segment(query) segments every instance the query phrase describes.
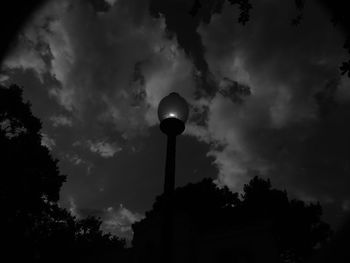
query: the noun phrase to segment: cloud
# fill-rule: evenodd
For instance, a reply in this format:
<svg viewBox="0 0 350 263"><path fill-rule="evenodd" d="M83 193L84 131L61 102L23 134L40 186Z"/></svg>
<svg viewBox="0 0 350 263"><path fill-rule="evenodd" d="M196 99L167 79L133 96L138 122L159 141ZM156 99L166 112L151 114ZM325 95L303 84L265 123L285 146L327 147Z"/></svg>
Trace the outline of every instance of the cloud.
<svg viewBox="0 0 350 263"><path fill-rule="evenodd" d="M43 5L29 23L18 35L17 42L4 59L2 63L2 69L8 70L9 69L32 70L43 83L43 78L45 74L51 72L49 58L55 55L55 50L50 48L50 44L52 44L48 35L52 35L53 25L59 16L65 13L68 2L66 1L49 1L49 4ZM62 44L57 41L56 46Z"/></svg>
<svg viewBox="0 0 350 263"><path fill-rule="evenodd" d="M40 134L42 135L41 144L42 145L46 147L50 150L52 150L55 145L56 147L56 143L54 139L50 137L49 136L48 134L44 133Z"/></svg>
<svg viewBox="0 0 350 263"><path fill-rule="evenodd" d="M146 82L145 84L146 100L150 107L146 113L146 121L152 126L158 123L157 112L158 105L160 100L171 92L177 92L183 96L190 103L194 102L195 86L195 81L193 78L193 71L194 69L192 64L188 59L183 51L178 49L177 45L172 41L166 41L163 46L156 47L156 55L148 65L145 65L144 74Z"/></svg>
<svg viewBox="0 0 350 263"><path fill-rule="evenodd" d="M117 209L110 207L104 210L105 214L102 227L103 227L104 231L112 233L118 236L126 238L130 241L132 238L133 232L131 226L134 223L141 220L144 216L138 213L135 213L126 208L121 204L119 208Z"/></svg>
<svg viewBox="0 0 350 263"><path fill-rule="evenodd" d="M214 163L219 171L217 182L228 185L233 190L240 191L253 175L259 174L271 178L273 183L290 191L292 195L301 197L310 196L325 203L331 198L340 202L350 196L343 184L346 179L347 167L345 161L349 156L343 145L349 142L344 132L350 129L344 120L349 118L349 98L347 90L348 82L342 77L339 86L335 88L336 107L324 118L319 115L319 105L314 95L319 92L323 92L330 81L339 77L338 68L345 56L345 52L342 48L344 36L331 25L329 16L315 3L311 2L305 10L305 18L299 27L291 27L289 17L293 17L287 7L277 1L260 1L255 4L251 20L245 27L231 21L238 12L226 5L221 15L213 15L210 25L202 25L199 29L206 50L205 57L214 79L230 78L250 87L252 94L244 98L241 104L231 102L228 98L217 93L202 104L207 108L205 121L200 125L195 121L190 123L188 133L212 145L212 150L207 154L215 158Z"/></svg>
<svg viewBox="0 0 350 263"><path fill-rule="evenodd" d="M221 14L216 12L205 15L206 10L198 17L193 18L188 13L192 6L191 2L171 1L173 5L184 4L180 15L176 16L177 9L163 1L151 1L152 18L149 12L148 1L124 0L116 1L101 13L88 1L67 1L51 1L24 30L18 46L11 54L6 65L12 69L33 70L47 85L47 92L61 107L64 114L51 117L53 126L74 124L74 132L83 136L79 140L83 146L104 158L110 158L119 152L128 140L146 135L149 128L158 123L156 111L160 99L172 91L177 91L190 102L190 119L186 127L185 135L195 136L199 140L211 146L207 155L214 158L213 164L218 168L217 183L228 185L233 191L241 191L243 186L255 173L271 178L273 183L304 199L343 204L350 196L344 182L348 182L349 137L350 97L348 78L340 77L338 68L345 55L343 48L344 36L331 25L329 16L314 2L309 2L305 7L303 20L300 26L294 27L289 24L295 14L294 10L280 1L263 0L255 2L250 21L244 26L234 21L240 12L225 1ZM79 164L80 158L71 161ZM204 74L206 83L200 81ZM66 119L67 112L73 119Z"/></svg>
<svg viewBox="0 0 350 263"><path fill-rule="evenodd" d="M104 0L111 6L112 6L119 0Z"/></svg>
<svg viewBox="0 0 350 263"><path fill-rule="evenodd" d="M54 116L50 117L50 121L52 122L53 127L64 126L66 126L71 127L73 124L71 119L67 117L62 115L57 115L59 116Z"/></svg>
<svg viewBox="0 0 350 263"><path fill-rule="evenodd" d="M19 42L20 44L6 56L2 64L5 69L13 69L32 70L36 73L40 80L42 80L42 76L47 70L46 65L42 57L39 52L34 49L33 46L23 43Z"/></svg>
<svg viewBox="0 0 350 263"><path fill-rule="evenodd" d="M343 211L347 212L348 211L350 210L350 200L344 200L342 204L342 207Z"/></svg>
<svg viewBox="0 0 350 263"><path fill-rule="evenodd" d="M104 232L113 234L119 237L125 238L129 244L133 238L132 224L144 218L144 216L136 212L133 212L125 207L121 204L116 208L112 206L104 209L86 209L78 207L74 198L70 197L69 199L70 205L69 211L75 216L79 219L84 218L88 216L94 216L99 218L103 221L101 227Z"/></svg>
<svg viewBox="0 0 350 263"><path fill-rule="evenodd" d="M1 83L6 83L7 80L9 80L9 76L2 74L0 74L0 83L3 84Z"/></svg>
<svg viewBox="0 0 350 263"><path fill-rule="evenodd" d="M90 2L67 1L51 1L39 11L34 20L25 27L19 40L19 44L22 48L15 50L13 56L22 60L26 58L32 63L29 67L36 72L39 77L47 79L48 94L65 110L76 118L80 120L79 124L83 130L95 131L107 126L120 136L117 140L127 140L143 134L147 134L147 128L154 125L159 121L154 117L160 98L175 90L180 92L190 100L194 97L193 65L183 51L179 49L176 38L166 38L164 19L154 19L149 15L147 3L140 3L136 1L115 1L112 7L102 13L96 12ZM58 117L52 120L55 126L70 123ZM19 69L24 68L16 64L8 62L7 66Z"/></svg>
<svg viewBox="0 0 350 263"><path fill-rule="evenodd" d="M114 156L114 155L122 150L122 148L117 146L117 145L109 143L105 141L101 141L93 142L89 140L87 143L90 150L90 151L98 154L102 157L105 158L109 158Z"/></svg>
<svg viewBox="0 0 350 263"><path fill-rule="evenodd" d="M71 163L75 165L75 166L82 165L85 167L86 167L86 175L90 175L92 170L93 167L94 169L94 164L90 161L85 159L79 155L75 153L71 154L68 153L64 155L63 158L67 160Z"/></svg>
<svg viewBox="0 0 350 263"><path fill-rule="evenodd" d="M320 136L318 128L326 120L321 120L315 94L323 90L329 81L339 75L337 69L345 53L342 49L343 36L331 26L328 16L313 2L305 10L305 18L299 27L292 27L289 22L293 15L289 8L277 1L260 1L255 4L251 20L245 27L232 21L232 17L238 16L238 10L225 3L222 13L213 15L209 24L198 24L198 34L205 49L194 56L204 58L210 72L208 76L215 91L211 97L196 96L196 67L188 56L191 52L184 48L184 39L165 37L166 18L151 19L145 6L118 0L109 11L98 15L85 4L73 4L50 25L50 34L45 35L52 54L50 74L58 81L58 85L51 87L50 94L67 110L86 122L85 128L93 131L110 124L121 136L111 141L126 140L145 133L149 127L157 123L156 114L157 104L164 95L173 90L180 92L191 104L191 109L199 112L202 121L191 120L186 132L213 146L208 155L214 157L214 164L219 168L218 183L225 183L235 190L240 190L255 172L270 177L280 185L296 189L300 187L316 196L321 196L322 188L329 174L314 168L311 156L302 161L305 151L315 158L329 159L327 149L321 149L318 155L303 147L314 140L334 135L326 132ZM241 97L242 103L234 103L227 95L218 93L221 86L230 91L232 81L250 88L251 96ZM107 142L111 137L106 134L107 141L89 141L90 150L108 158L117 152L118 147ZM310 184L309 180L318 172L324 175L317 185ZM346 94L344 80L337 90ZM334 120L329 122L340 128L342 124ZM338 148L334 151L341 155L343 151ZM82 27L87 20L90 26Z"/></svg>
<svg viewBox="0 0 350 263"><path fill-rule="evenodd" d="M81 158L81 157L76 154L73 155L67 154L65 156L68 160L76 165L78 165L84 163L86 162Z"/></svg>
<svg viewBox="0 0 350 263"><path fill-rule="evenodd" d="M78 218L80 218L80 214L78 212L77 206L74 198L73 197L69 197L69 206L70 204L69 210L72 215Z"/></svg>

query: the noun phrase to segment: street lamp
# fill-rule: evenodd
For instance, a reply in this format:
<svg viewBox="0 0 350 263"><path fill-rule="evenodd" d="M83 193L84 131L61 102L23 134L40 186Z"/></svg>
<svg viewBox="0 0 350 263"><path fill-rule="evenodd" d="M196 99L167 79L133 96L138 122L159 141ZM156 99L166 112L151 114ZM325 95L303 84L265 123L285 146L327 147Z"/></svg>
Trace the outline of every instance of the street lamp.
<svg viewBox="0 0 350 263"><path fill-rule="evenodd" d="M178 93L172 92L161 100L158 107L158 115L160 122L160 130L167 135L167 147L165 171L164 190L164 218L162 235L162 262L166 263L168 262L172 262L172 242L173 238L172 227L173 197L175 181L175 167L176 145L176 136L181 134L185 129L185 123L187 120L189 111L187 102Z"/></svg>

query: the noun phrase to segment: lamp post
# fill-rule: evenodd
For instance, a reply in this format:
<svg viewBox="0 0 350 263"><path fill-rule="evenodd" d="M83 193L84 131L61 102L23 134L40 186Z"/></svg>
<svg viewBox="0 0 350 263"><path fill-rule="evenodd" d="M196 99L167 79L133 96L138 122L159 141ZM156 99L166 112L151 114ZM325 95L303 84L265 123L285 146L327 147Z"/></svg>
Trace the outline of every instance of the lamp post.
<svg viewBox="0 0 350 263"><path fill-rule="evenodd" d="M160 130L167 135L167 146L165 170L164 191L164 216L162 236L162 262L167 263L171 263L173 258L172 252L173 244L172 245L173 237L172 229L173 205L173 197L175 182L175 168L176 146L176 136L181 134L185 129L185 123L188 117L188 105L184 98L182 98L179 94L172 92L161 100L158 107L158 115L160 122Z"/></svg>

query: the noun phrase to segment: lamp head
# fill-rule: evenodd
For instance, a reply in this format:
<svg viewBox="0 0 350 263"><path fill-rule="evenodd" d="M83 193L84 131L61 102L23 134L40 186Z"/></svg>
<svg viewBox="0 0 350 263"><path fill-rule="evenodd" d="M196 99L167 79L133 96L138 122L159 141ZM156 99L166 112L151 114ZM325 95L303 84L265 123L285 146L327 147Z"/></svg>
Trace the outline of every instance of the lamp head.
<svg viewBox="0 0 350 263"><path fill-rule="evenodd" d="M168 135L179 135L184 131L185 127L185 123L187 120L189 112L188 105L185 99L177 93L173 92L161 100L158 107L158 117L160 121L160 127L162 131Z"/></svg>

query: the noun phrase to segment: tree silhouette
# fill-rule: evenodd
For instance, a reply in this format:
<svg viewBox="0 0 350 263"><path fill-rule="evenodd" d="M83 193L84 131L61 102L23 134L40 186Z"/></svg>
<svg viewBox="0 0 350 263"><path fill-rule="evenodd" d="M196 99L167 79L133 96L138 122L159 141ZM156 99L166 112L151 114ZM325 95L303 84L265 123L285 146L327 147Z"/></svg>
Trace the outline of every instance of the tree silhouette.
<svg viewBox="0 0 350 263"><path fill-rule="evenodd" d="M40 134L41 124L40 120L33 116L31 112L29 103L24 103L22 97L22 90L17 86L13 85L8 88L1 86L0 91L0 123L1 127L0 134L0 153L2 182L0 191L1 195L0 199L2 212L1 223L3 230L2 238L9 247L9 251L19 247L24 251L34 256L34 242L30 242L31 238L31 233L46 207L50 206L50 202L56 202L59 197L59 190L66 177L59 173L57 166L57 161L51 157L48 149L41 145L41 136Z"/></svg>
<svg viewBox="0 0 350 263"><path fill-rule="evenodd" d="M0 85L0 152L1 172L0 201L2 216L0 217L1 239L3 246L3 257L11 259L11 262L23 261L28 262L60 262L73 259L78 262L98 262L116 257L120 260L125 259L125 241L109 234L105 234L101 229L101 220L93 217L78 219L57 204L60 188L67 177L60 173L57 164L57 160L52 157L48 148L42 145L41 124L40 120L32 115L29 102L23 103L22 90L18 86L13 85L8 88Z"/></svg>
<svg viewBox="0 0 350 263"><path fill-rule="evenodd" d="M175 190L174 199L174 211L184 213L189 216L193 229L196 233L202 233L218 227L225 229L235 226L248 226L256 224L260 222L267 225L276 242L280 257L283 262L301 262L306 259L320 247L324 245L329 238L331 233L329 225L321 221L322 210L319 203L314 203L306 204L302 201L293 199L289 200L287 192L271 188L271 184L269 180L265 180L255 176L249 183L244 186L243 194L233 193L226 187L218 188L211 180L207 178L196 184L189 184ZM145 219L132 225L135 232L133 243L134 247L138 247L139 237L138 233L147 222L154 220L154 218L160 215L164 204L164 196L162 195L157 197L155 202L151 211L147 212Z"/></svg>
<svg viewBox="0 0 350 263"><path fill-rule="evenodd" d="M264 180L255 176L248 184L244 186L244 192L241 200L236 204L237 213L241 218L241 220L269 220L272 227L272 231L278 242L281 258L286 262L301 262L314 253L316 248L323 246L329 238L331 234L329 225L321 221L322 209L320 203L312 203L308 204L298 199L288 200L287 192L271 188L271 184L269 180Z"/></svg>
<svg viewBox="0 0 350 263"><path fill-rule="evenodd" d="M18 86L12 85L10 88L0 87L0 138L1 150L0 155L2 174L7 175L2 177L4 187L1 190L1 196L8 213L16 214L17 210L29 213L35 213L39 211L49 202L56 202L59 198L59 190L62 184L65 180L65 176L59 173L57 165L57 160L53 159L48 149L40 144L42 137L40 133L41 128L41 124L40 120L33 116L31 112L29 103L23 103L22 96L22 91Z"/></svg>

